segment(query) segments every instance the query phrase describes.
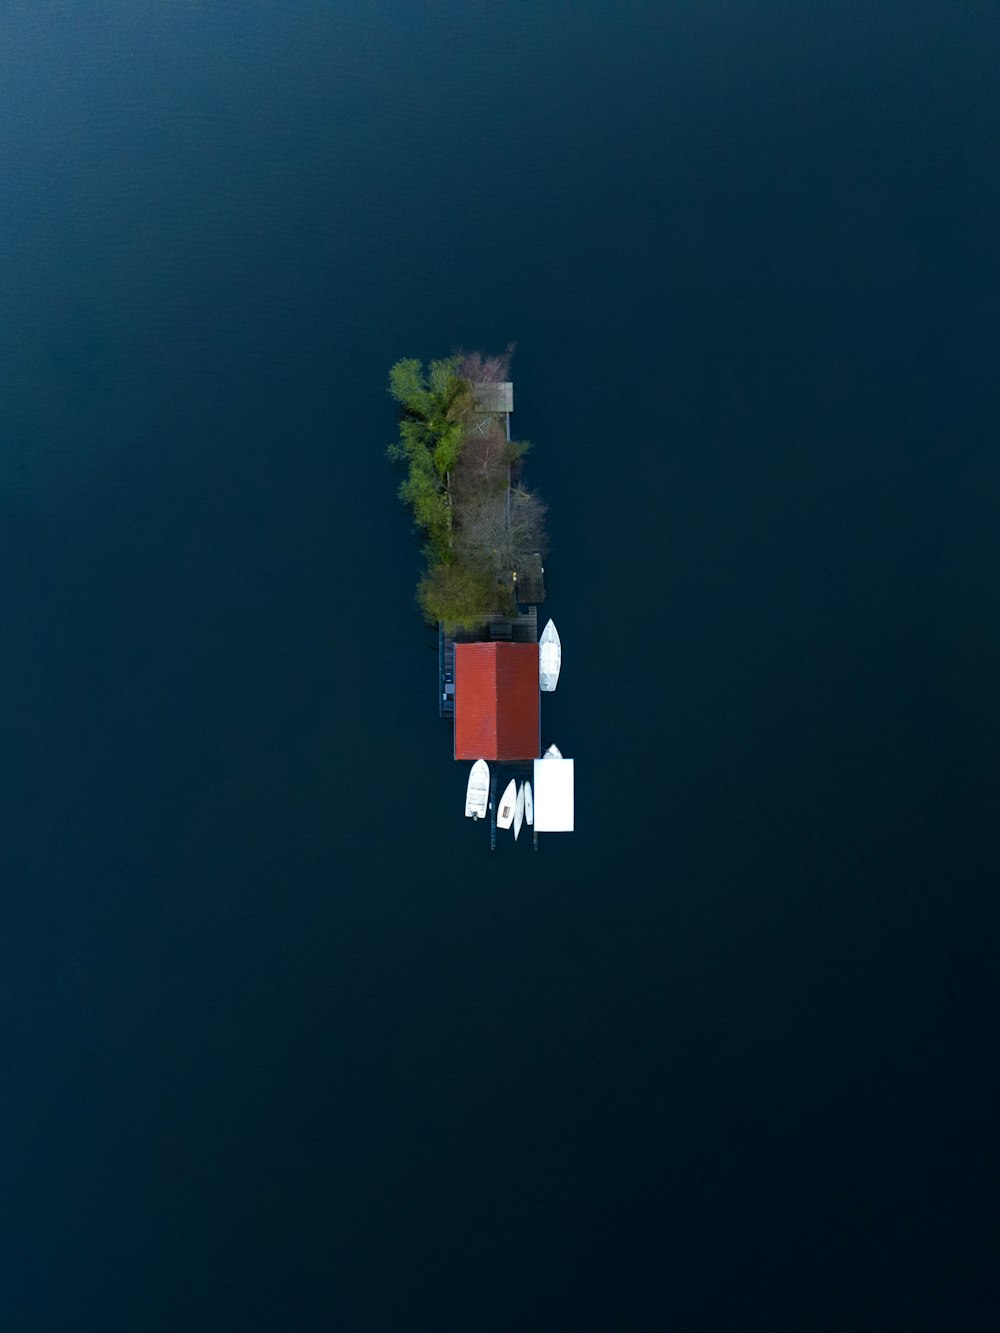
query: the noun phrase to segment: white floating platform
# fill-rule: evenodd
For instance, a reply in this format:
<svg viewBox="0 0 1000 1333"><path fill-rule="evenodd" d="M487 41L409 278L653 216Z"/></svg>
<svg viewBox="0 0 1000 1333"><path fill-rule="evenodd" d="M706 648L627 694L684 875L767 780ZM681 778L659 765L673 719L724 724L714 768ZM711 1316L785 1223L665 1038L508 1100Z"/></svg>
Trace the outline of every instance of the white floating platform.
<svg viewBox="0 0 1000 1333"><path fill-rule="evenodd" d="M546 758L534 760L534 827L536 832L562 832L574 830L574 759Z"/></svg>
<svg viewBox="0 0 1000 1333"><path fill-rule="evenodd" d="M556 689L561 667L561 639L551 618L546 624L539 639L539 668L540 688L541 692L551 692Z"/></svg>

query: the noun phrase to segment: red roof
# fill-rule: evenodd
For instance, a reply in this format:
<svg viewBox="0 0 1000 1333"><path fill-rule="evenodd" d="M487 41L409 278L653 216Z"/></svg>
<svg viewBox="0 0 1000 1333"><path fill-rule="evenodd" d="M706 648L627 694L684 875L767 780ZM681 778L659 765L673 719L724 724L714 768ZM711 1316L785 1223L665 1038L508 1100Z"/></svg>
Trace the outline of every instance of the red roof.
<svg viewBox="0 0 1000 1333"><path fill-rule="evenodd" d="M455 759L519 760L538 758L540 732L538 647L537 643L481 642L455 644Z"/></svg>

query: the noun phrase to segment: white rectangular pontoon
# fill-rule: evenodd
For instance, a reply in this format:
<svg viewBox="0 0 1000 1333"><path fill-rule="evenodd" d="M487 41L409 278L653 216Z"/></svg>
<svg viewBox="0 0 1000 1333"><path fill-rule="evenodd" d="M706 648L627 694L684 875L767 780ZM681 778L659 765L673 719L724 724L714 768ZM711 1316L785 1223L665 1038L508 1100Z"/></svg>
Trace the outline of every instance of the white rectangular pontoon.
<svg viewBox="0 0 1000 1333"><path fill-rule="evenodd" d="M547 758L534 760L534 827L537 832L574 831L574 759Z"/></svg>

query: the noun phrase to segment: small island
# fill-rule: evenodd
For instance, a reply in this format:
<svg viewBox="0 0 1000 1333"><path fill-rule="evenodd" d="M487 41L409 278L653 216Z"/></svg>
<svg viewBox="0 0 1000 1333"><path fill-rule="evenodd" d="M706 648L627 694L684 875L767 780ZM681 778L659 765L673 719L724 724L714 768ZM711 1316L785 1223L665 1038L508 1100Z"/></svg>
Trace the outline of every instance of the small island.
<svg viewBox="0 0 1000 1333"><path fill-rule="evenodd" d="M574 760L565 758L554 744L541 756L541 695L555 690L561 663L561 641L551 619L539 637L536 605L544 600L545 506L523 481L523 463L529 443L512 439L513 386L508 377L512 346L502 356L458 355L424 365L416 359L399 360L390 370L389 391L399 405L399 437L387 453L408 472L398 491L423 535L427 567L418 584L417 598L427 621L438 626L438 710L454 724L454 759L472 762L464 813L475 821L489 811L491 848L495 848L497 829L512 829L515 843L526 820L537 850L538 833L573 830ZM498 783L502 770L508 780L498 801Z"/></svg>
<svg viewBox="0 0 1000 1333"><path fill-rule="evenodd" d="M523 482L523 460L531 445L511 438L512 386L508 378L512 346L502 356L462 355L431 362L426 372L420 360L400 359L390 370L389 391L399 405L399 439L388 450L390 458L408 468L398 494L411 507L416 525L424 534L427 569L419 581L417 597L426 619L452 633L477 630L495 618L516 616L517 605L543 601L542 561L546 548L545 505Z"/></svg>

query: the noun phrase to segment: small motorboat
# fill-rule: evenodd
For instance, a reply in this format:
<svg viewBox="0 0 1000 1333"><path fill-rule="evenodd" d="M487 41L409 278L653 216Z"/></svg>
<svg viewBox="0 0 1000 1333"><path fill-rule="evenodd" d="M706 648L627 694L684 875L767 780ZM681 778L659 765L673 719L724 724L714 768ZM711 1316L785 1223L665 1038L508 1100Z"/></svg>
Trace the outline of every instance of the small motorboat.
<svg viewBox="0 0 1000 1333"><path fill-rule="evenodd" d="M543 759L562 759L562 754L558 747L554 744L551 744L542 756Z"/></svg>
<svg viewBox="0 0 1000 1333"><path fill-rule="evenodd" d="M490 782L489 767L485 760L480 759L473 764L468 781L465 810L466 817L472 817L474 821L484 817L487 809Z"/></svg>
<svg viewBox="0 0 1000 1333"><path fill-rule="evenodd" d="M496 821L498 829L510 829L514 816L517 790L515 781L512 779L505 789L499 801Z"/></svg>
<svg viewBox="0 0 1000 1333"><path fill-rule="evenodd" d="M531 784L529 781L524 784L524 815L526 823L530 828L533 824L533 798Z"/></svg>
<svg viewBox="0 0 1000 1333"><path fill-rule="evenodd" d="M539 639L539 671L540 691L545 692L553 692L556 688L561 666L561 641L553 621L550 619L545 626Z"/></svg>
<svg viewBox="0 0 1000 1333"><path fill-rule="evenodd" d="M525 810L525 801L524 784L522 783L518 789L515 804L513 829L515 841L518 839L521 829Z"/></svg>

